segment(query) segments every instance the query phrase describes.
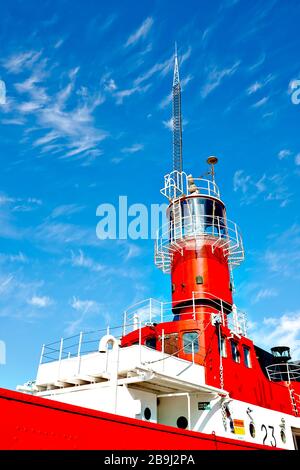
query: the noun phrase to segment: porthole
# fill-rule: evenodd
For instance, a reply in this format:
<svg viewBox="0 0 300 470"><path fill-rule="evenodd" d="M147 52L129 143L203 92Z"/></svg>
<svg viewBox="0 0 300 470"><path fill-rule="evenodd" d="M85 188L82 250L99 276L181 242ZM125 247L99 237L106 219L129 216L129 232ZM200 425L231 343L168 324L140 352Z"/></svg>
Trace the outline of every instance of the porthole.
<svg viewBox="0 0 300 470"><path fill-rule="evenodd" d="M251 422L249 426L249 431L252 438L255 438L256 433L255 426L252 422Z"/></svg>
<svg viewBox="0 0 300 470"><path fill-rule="evenodd" d="M146 420L150 420L151 416L151 412L150 408L146 407L144 411L144 417Z"/></svg>
<svg viewBox="0 0 300 470"><path fill-rule="evenodd" d="M280 433L281 439L284 444L286 443L286 435L284 430L282 429Z"/></svg>
<svg viewBox="0 0 300 470"><path fill-rule="evenodd" d="M188 421L186 417L182 416L180 416L177 420L177 427L181 429L186 429L188 425Z"/></svg>

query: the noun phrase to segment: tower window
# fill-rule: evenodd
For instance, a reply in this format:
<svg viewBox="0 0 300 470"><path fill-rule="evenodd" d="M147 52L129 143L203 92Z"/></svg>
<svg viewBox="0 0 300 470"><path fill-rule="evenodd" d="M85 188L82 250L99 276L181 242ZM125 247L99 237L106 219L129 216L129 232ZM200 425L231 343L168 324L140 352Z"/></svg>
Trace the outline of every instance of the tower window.
<svg viewBox="0 0 300 470"><path fill-rule="evenodd" d="M198 352L199 350L198 334L195 330L191 332L187 332L183 334L183 348L185 353L190 354Z"/></svg>
<svg viewBox="0 0 300 470"><path fill-rule="evenodd" d="M197 275L196 278L196 284L201 285L199 284L203 284L203 277L201 275Z"/></svg>
<svg viewBox="0 0 300 470"><path fill-rule="evenodd" d="M221 353L222 357L227 357L226 344L226 338L223 336L222 335L220 339L219 337L218 343L219 353Z"/></svg>
<svg viewBox="0 0 300 470"><path fill-rule="evenodd" d="M244 359L244 363L246 367L251 368L251 362L250 353L250 349L248 347L244 346L243 347Z"/></svg>
<svg viewBox="0 0 300 470"><path fill-rule="evenodd" d="M240 353L238 348L238 344L235 341L231 341L231 349L232 357L235 362L240 363Z"/></svg>

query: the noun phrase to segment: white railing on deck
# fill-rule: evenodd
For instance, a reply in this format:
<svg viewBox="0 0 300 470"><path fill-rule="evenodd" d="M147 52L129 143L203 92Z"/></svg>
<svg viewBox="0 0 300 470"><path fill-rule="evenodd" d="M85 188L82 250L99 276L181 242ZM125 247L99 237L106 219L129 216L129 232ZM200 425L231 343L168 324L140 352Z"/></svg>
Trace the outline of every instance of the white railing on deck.
<svg viewBox="0 0 300 470"><path fill-rule="evenodd" d="M195 319L199 305L197 301L201 298L211 301L209 306L201 306L201 314L207 315L207 319L206 324L210 322L214 323L217 318L224 327L227 324L231 331L242 336L247 336L246 314L234 308L233 312L229 313L226 319L225 305L229 306L223 301L217 299L214 295L205 292L201 293L194 292L192 298L179 301L178 306L171 302L164 302L151 298L141 301L130 307L124 312L123 325L115 327L84 332L47 344L43 345L40 360L40 364L55 361L59 361L70 358L79 357L86 354L98 351L101 338L106 334L110 334L118 339L130 332L139 329L141 333L142 327L160 323L176 321L176 315L180 315L180 319L189 318ZM184 313L181 313L182 307L182 301L186 304ZM139 334L139 345L141 345L141 334Z"/></svg>
<svg viewBox="0 0 300 470"><path fill-rule="evenodd" d="M284 381L288 382L293 381L300 381L300 364L294 363L279 363L277 364L272 364L266 367L267 372L268 374L269 380L274 381Z"/></svg>
<svg viewBox="0 0 300 470"><path fill-rule="evenodd" d="M199 306L198 299L205 299L210 301L211 308L215 310L215 315L220 315L221 321L225 325L225 309L226 303L210 293L204 292L203 293L193 292L192 298L180 300L177 305L172 302L164 302L151 298L139 302L130 307L124 312L123 323L123 334L129 333L126 325L131 324L138 328L140 322L144 325L172 321L176 318L176 314L180 314L182 319L190 317L195 318ZM238 310L234 307L232 313L229 313L227 318L229 327L233 332L243 336L247 336L247 320L245 312ZM212 310L205 311L202 305L201 313L212 315ZM180 313L184 302L186 305L184 314Z"/></svg>

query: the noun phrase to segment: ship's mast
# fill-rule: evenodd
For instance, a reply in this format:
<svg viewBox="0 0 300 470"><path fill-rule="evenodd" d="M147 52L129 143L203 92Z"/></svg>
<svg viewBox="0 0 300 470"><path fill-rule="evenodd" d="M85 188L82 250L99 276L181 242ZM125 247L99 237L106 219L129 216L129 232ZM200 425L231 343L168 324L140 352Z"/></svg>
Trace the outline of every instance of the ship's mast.
<svg viewBox="0 0 300 470"><path fill-rule="evenodd" d="M181 103L181 90L179 72L178 58L177 53L177 46L175 43L175 55L174 66L173 85L172 89L173 105L173 154L173 171L178 171L180 174L182 171L182 126Z"/></svg>

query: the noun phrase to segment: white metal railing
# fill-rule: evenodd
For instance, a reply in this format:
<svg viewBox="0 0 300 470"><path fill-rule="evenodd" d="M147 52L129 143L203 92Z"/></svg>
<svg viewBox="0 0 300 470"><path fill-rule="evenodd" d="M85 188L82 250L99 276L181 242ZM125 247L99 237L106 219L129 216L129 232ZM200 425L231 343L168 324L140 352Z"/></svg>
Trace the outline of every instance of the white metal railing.
<svg viewBox="0 0 300 470"><path fill-rule="evenodd" d="M111 334L117 338L121 338L123 329L120 325L119 327L108 328L91 331L81 332L78 334L63 338L57 341L43 345L40 360L40 364L54 361L77 357L93 352L99 351L99 343L102 337L106 334Z"/></svg>
<svg viewBox="0 0 300 470"><path fill-rule="evenodd" d="M158 230L155 245L155 262L157 266L165 272L170 272L172 257L175 252L181 252L183 246L189 247L188 241L196 240L199 243L210 243L213 252L217 248L221 248L228 261L231 266L238 266L244 259L244 251L242 239L238 226L232 221L219 216L199 215L191 215L182 217L174 212L174 219L165 224Z"/></svg>
<svg viewBox="0 0 300 470"><path fill-rule="evenodd" d="M145 325L151 325L155 323L161 323L175 320L178 311L182 319L187 318L196 318L197 311L199 311L199 304L196 300L205 299L210 301L210 308L214 309L214 317L219 316L224 326L226 320L230 330L242 336L247 336L247 320L246 313L239 310L234 307L232 312L226 318L225 313L227 303L221 300L212 294L207 292L198 293L193 291L192 298L180 300L177 305L173 302L164 302L151 298L139 302L130 307L124 312L123 321L123 334L125 335L128 331L128 325L133 325L133 329L138 329L140 324ZM201 313L212 315L212 309L205 311L203 304ZM186 304L184 313L181 313L182 309L182 303Z"/></svg>
<svg viewBox="0 0 300 470"><path fill-rule="evenodd" d="M195 292L192 298L184 301L190 307L185 307L185 312L181 314L182 307L171 302L161 302L155 299L150 298L135 304L127 309L124 313L124 318L123 325L115 327L84 332L43 345L40 360L40 364L68 359L99 351L99 344L101 339L104 335L111 334L117 339L132 331L139 329L139 345L141 345L141 327L175 320L177 312L180 313L181 319L188 318L196 318L198 307L197 301L200 297L209 300L211 305L210 309L205 310L203 305L201 310L201 314L207 314L207 321L204 323L214 322L217 317L224 326L228 322L229 328L236 333L243 336L247 336L246 325L246 317L245 313L235 309L235 316L231 319L231 314L227 317L225 313L224 302L217 299L214 295L205 292L200 294Z"/></svg>
<svg viewBox="0 0 300 470"><path fill-rule="evenodd" d="M176 170L164 176L164 186L161 190L161 193L170 201L171 201L183 195L183 194L188 195L195 194L214 197L215 198L220 199L220 192L218 187L214 181L208 179L200 178L189 178L185 172L179 172ZM189 182L192 181L192 184Z"/></svg>
<svg viewBox="0 0 300 470"><path fill-rule="evenodd" d="M300 364L292 363L280 363L276 364L272 364L266 367L267 373L270 381L284 381L288 382L295 381L300 381Z"/></svg>

